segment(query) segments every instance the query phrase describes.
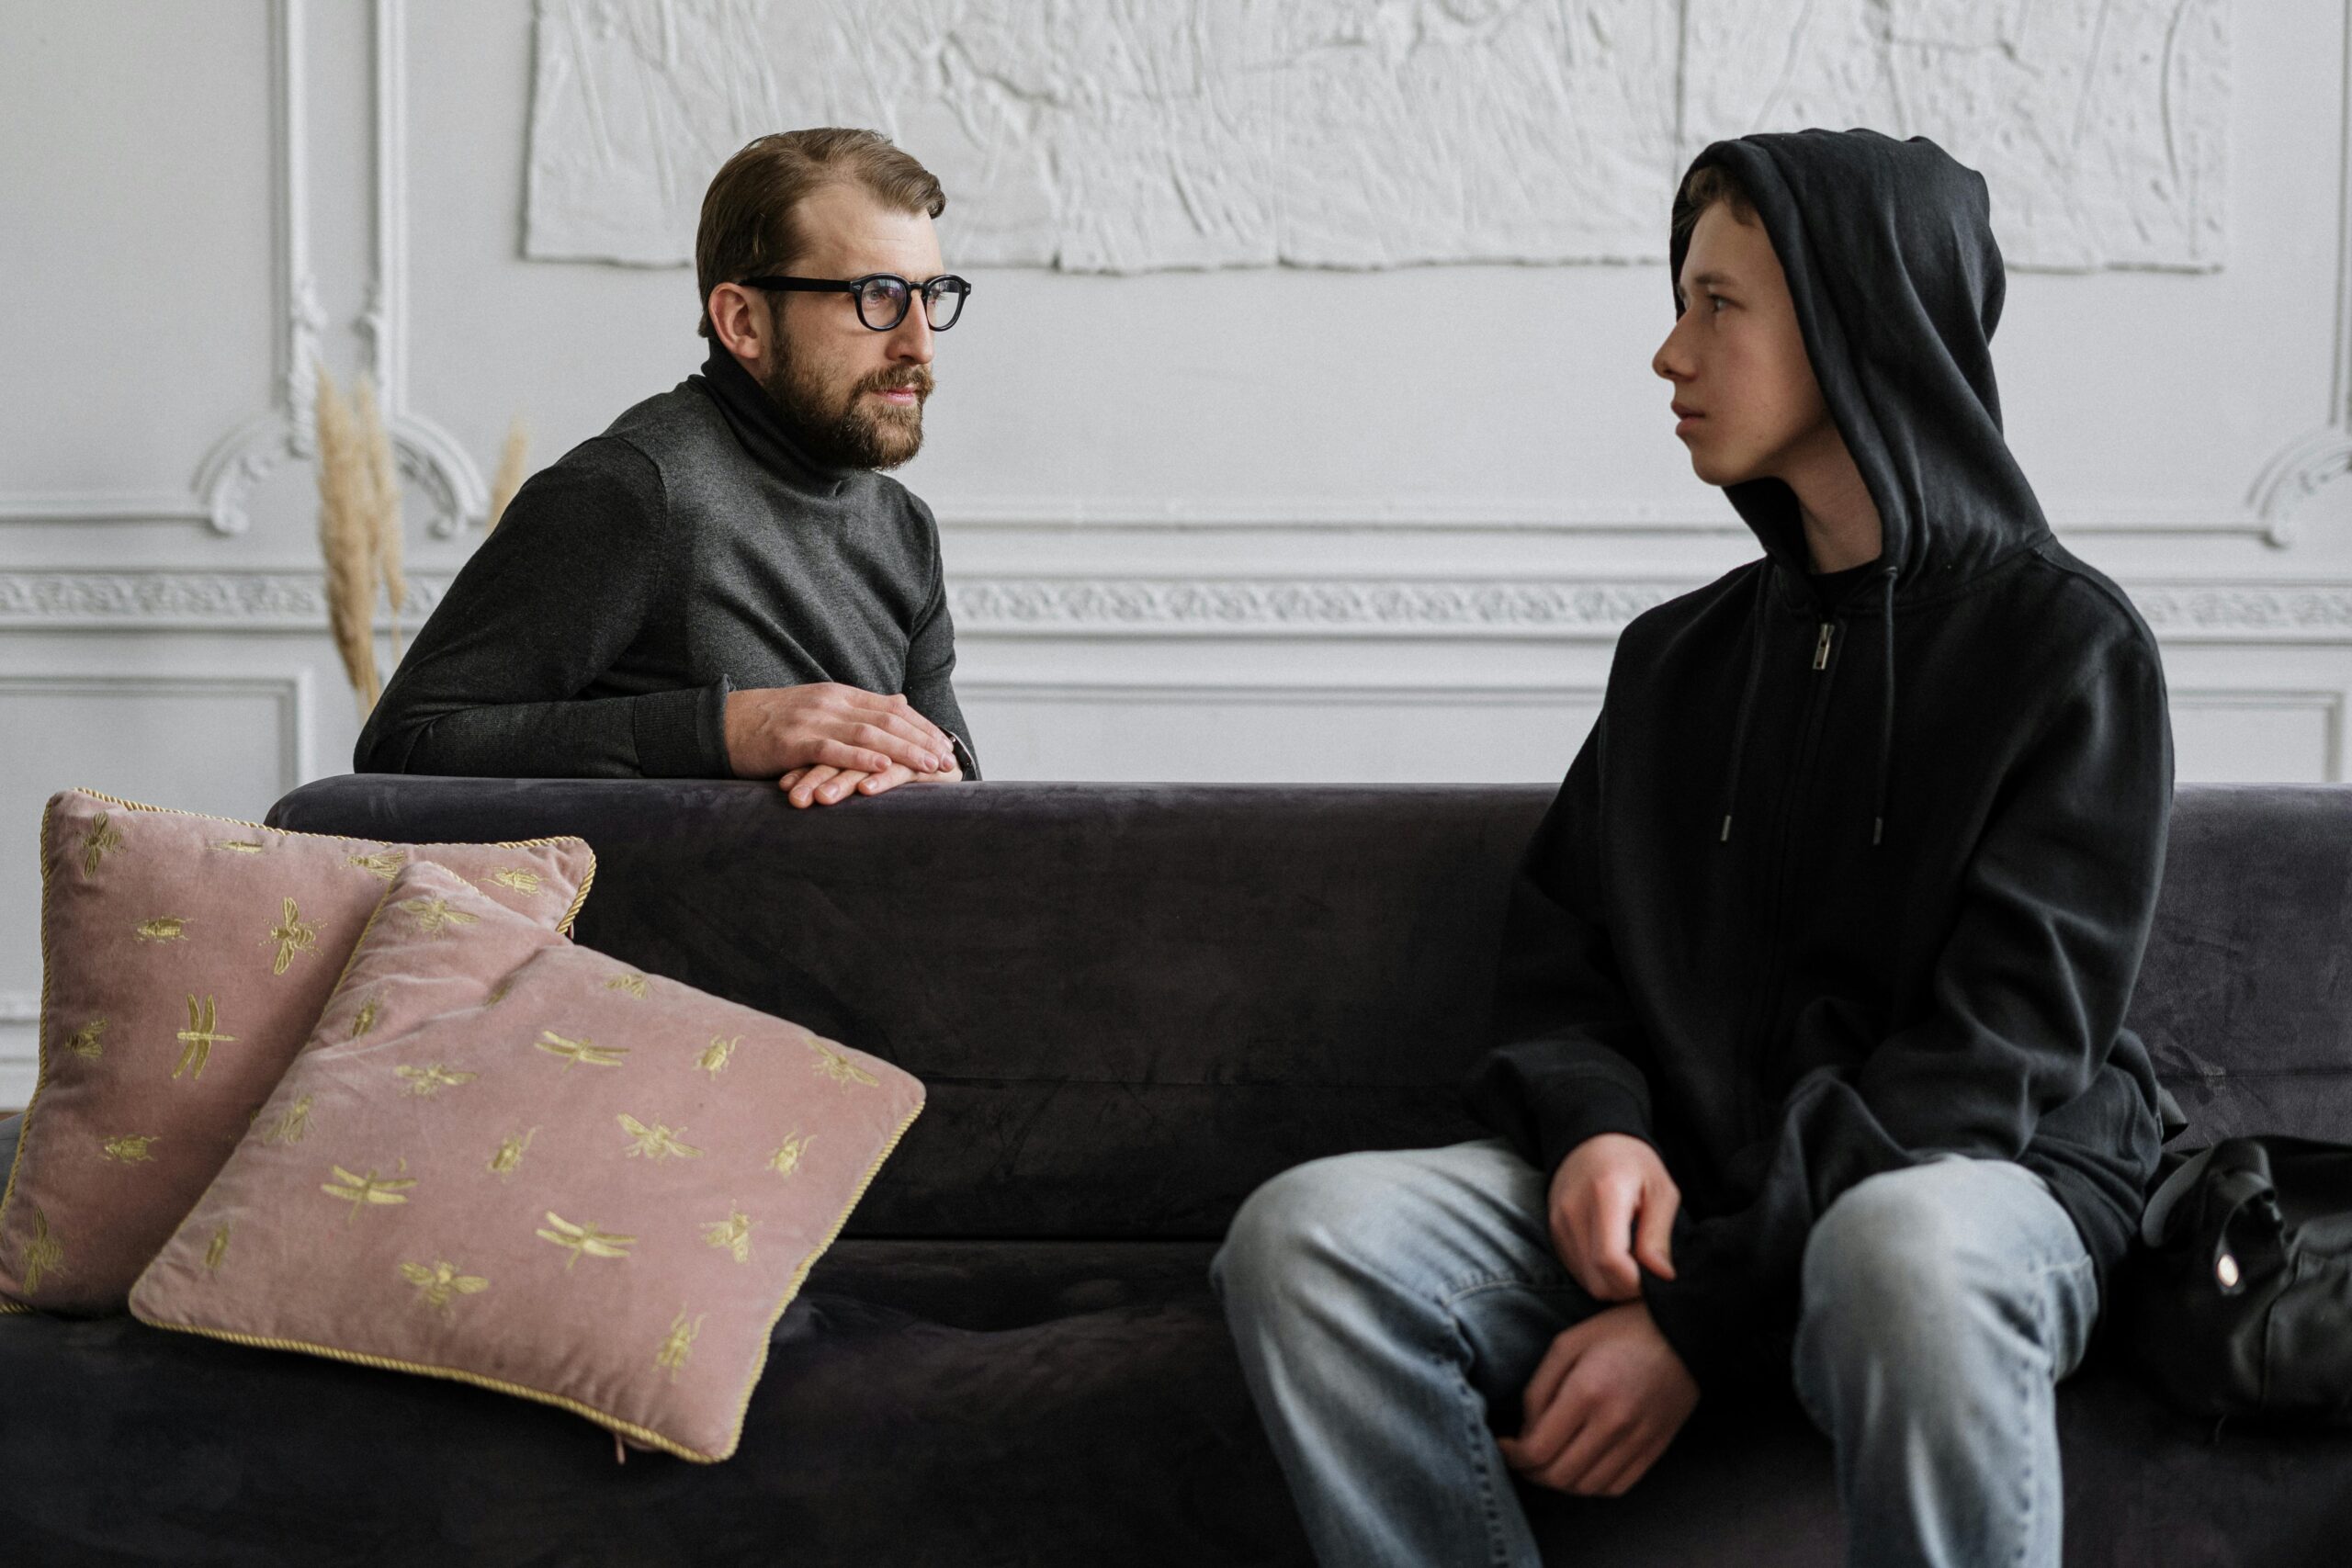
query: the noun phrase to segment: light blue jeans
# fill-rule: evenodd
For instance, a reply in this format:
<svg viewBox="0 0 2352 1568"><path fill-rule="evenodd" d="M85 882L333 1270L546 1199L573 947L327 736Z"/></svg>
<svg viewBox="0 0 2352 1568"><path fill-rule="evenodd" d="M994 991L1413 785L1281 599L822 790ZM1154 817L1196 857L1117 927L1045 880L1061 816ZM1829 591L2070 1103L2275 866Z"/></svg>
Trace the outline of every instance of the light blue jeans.
<svg viewBox="0 0 2352 1568"><path fill-rule="evenodd" d="M1450 1564L1534 1568L1543 1561L1494 1434L1518 1431L1522 1389L1555 1337L1602 1306L1573 1281L1552 1251L1545 1215L1548 1179L1498 1137L1430 1149L1349 1154L1305 1163L1266 1182L1244 1202L1210 1269L1251 1392L1318 1560L1334 1568ZM1802 1310L1792 1371L1800 1403L1832 1441L1851 1563L1874 1568L2055 1568L2061 1558L2062 1502L2053 1389L2080 1360L2098 1308L2094 1267L2070 1218L2038 1176L2013 1163L1948 1156L1857 1183L1815 1224L1803 1261Z"/></svg>

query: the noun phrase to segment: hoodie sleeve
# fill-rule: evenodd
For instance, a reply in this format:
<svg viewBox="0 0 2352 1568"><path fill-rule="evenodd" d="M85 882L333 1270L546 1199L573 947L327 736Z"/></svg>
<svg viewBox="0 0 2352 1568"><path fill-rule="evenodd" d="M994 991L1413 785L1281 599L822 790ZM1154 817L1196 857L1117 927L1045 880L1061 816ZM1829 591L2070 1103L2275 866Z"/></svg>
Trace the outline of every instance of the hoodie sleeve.
<svg viewBox="0 0 2352 1568"><path fill-rule="evenodd" d="M1548 1177L1577 1145L1605 1132L1651 1139L1650 1051L1621 977L1599 909L1601 763L1608 723L1605 708L1579 751L1523 857L1510 895L1492 1013L1492 1047L1464 1084L1464 1104L1475 1117L1508 1139Z"/></svg>
<svg viewBox="0 0 2352 1568"><path fill-rule="evenodd" d="M1763 1172L1752 1204L1715 1218L1678 1217L1670 1243L1675 1279L1645 1276L1643 1292L1655 1321L1702 1386L1758 1386L1782 1380L1798 1313L1803 1255L1812 1226L1842 1192L1870 1176L1917 1163L1938 1151L2016 1161L2044 1114L2087 1090L2120 1032L2154 911L2172 790L2171 750L2161 668L2144 637L2118 647L2050 716L2007 778L1963 878L1955 920L1935 966L1930 1012L1880 1042L1857 1067L1815 1069L1790 1088L1773 1135L1733 1163ZM1830 1010L1813 1010L1807 1027L1833 1028ZM1789 1048L1802 1060L1808 1045L1801 1036Z"/></svg>
<svg viewBox="0 0 2352 1568"><path fill-rule="evenodd" d="M665 566L666 498L652 461L624 442L600 437L579 447L522 486L499 524L467 562L411 647L363 730L355 755L356 771L523 777L731 776L724 739L725 683L590 699L577 697L634 642L658 602Z"/></svg>

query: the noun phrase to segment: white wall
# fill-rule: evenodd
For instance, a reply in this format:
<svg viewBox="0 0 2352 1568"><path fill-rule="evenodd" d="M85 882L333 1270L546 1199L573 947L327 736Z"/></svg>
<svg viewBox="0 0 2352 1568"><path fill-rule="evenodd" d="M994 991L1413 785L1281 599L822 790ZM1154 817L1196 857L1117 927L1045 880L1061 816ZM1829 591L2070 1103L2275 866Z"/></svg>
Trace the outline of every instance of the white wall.
<svg viewBox="0 0 2352 1568"><path fill-rule="evenodd" d="M507 420L525 413L545 461L698 363L690 271L525 258L535 14L524 0L0 0L0 1105L29 1091L39 978L34 829L43 797L67 784L250 818L298 782L346 768L359 717L322 627L310 465L288 440L314 351L342 376L372 366L388 382L411 502L408 553L420 611L467 554ZM944 521L968 711L994 778L1555 779L1590 721L1616 631L1633 613L1752 553L1725 505L1690 477L1646 362L1669 317L1661 265L1562 265L1079 272L980 265L970 318L944 342L926 454L904 473ZM2146 96L2080 96L2051 188L2070 201L2069 155L2148 158L2177 138L2218 139L2195 218L2160 255L2188 269L2016 272L1996 349L2012 439L2063 536L2130 588L2165 641L2183 779L2340 779L2352 632L2352 298L2347 292L2345 6L2338 0L2114 0L2116 37L2218 28L2186 120L2150 119ZM1888 46L1868 19L1982 31L2041 82L2090 75L2077 5L1822 4L1795 51L1770 8L1689 0L1684 16L1719 87L1630 77L1644 94L1690 104L1654 164L1578 166L1580 186L1662 222L1672 171L1696 125L1725 130L1722 81L1763 83L1758 112L1836 116L1839 87ZM2064 226L2045 203L2014 218L2013 245L2041 255ZM1317 2L1317 15L1394 24L1435 8ZM773 74L784 111L833 101L779 61ZM1581 10L1655 21L1682 0L1589 0ZM1444 128L1374 118L1362 133L1418 146ZM1216 0L1157 0L1185 38Z"/></svg>

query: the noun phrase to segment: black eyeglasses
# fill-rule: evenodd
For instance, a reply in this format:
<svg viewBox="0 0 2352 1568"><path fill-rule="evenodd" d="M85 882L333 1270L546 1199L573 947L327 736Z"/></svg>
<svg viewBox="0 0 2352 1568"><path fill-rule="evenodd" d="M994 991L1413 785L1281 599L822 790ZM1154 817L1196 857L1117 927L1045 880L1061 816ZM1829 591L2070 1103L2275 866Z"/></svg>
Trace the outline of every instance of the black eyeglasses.
<svg viewBox="0 0 2352 1568"><path fill-rule="evenodd" d="M915 293L922 294L926 319L933 331L945 331L955 324L973 285L955 275L941 275L920 286L894 274L878 273L845 280L782 276L763 276L743 280L741 287L775 291L842 292L853 295L861 323L871 331L892 331L903 321Z"/></svg>

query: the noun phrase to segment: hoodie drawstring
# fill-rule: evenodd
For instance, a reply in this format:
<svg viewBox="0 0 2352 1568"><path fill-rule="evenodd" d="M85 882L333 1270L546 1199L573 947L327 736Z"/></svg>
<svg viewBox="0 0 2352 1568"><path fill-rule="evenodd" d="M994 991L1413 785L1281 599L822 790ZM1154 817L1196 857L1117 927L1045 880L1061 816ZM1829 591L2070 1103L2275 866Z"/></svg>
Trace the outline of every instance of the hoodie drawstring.
<svg viewBox="0 0 2352 1568"><path fill-rule="evenodd" d="M1900 568L1890 564L1883 574L1882 661L1882 702L1876 761L1871 847L1881 847L1888 807L1892 751L1896 700L1894 622L1895 587ZM1772 574L1769 561L1757 572L1757 604L1752 617L1751 655L1734 731L1732 764L1724 792L1718 842L1728 842L1731 834L1736 800L1744 768L1750 722L1764 656L1762 647L1769 604L1768 584Z"/></svg>
<svg viewBox="0 0 2352 1568"><path fill-rule="evenodd" d="M1724 795L1719 842L1727 842L1731 834L1734 807L1743 768L1751 715L1764 658L1764 631L1769 605L1769 583L1773 571L1770 560L1760 563L1757 575L1756 604L1752 613L1750 660L1734 731L1732 765Z"/></svg>

